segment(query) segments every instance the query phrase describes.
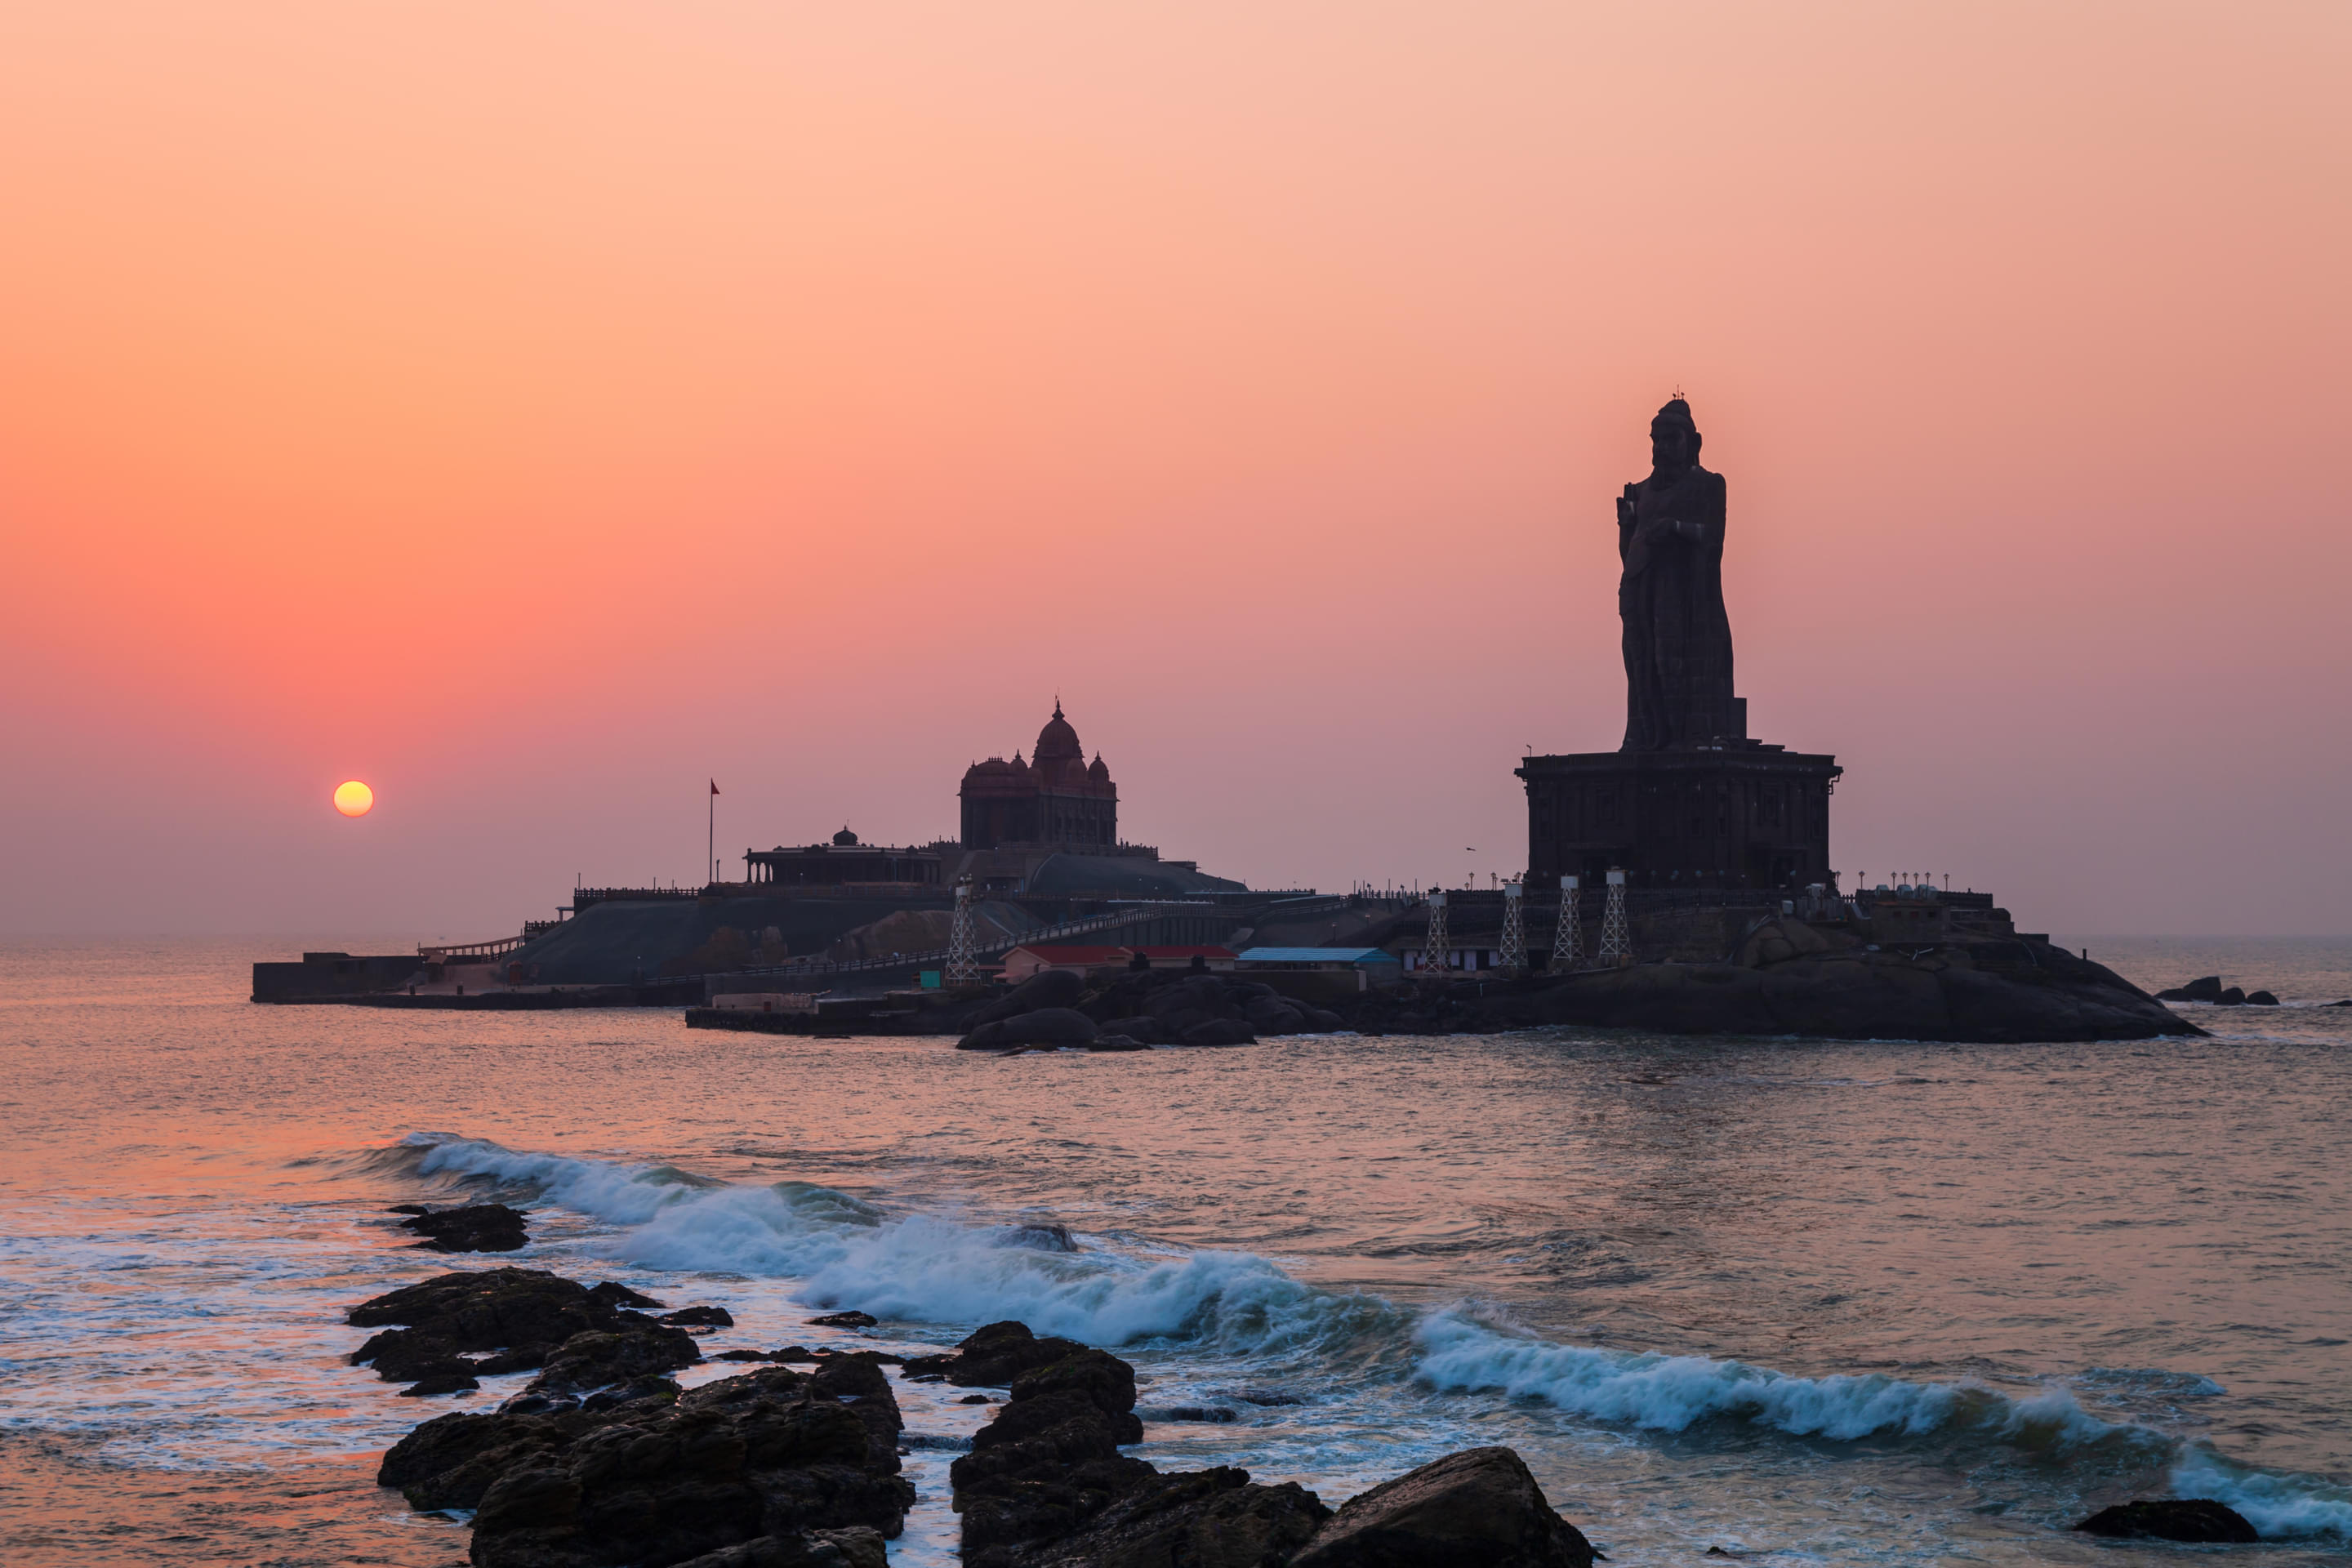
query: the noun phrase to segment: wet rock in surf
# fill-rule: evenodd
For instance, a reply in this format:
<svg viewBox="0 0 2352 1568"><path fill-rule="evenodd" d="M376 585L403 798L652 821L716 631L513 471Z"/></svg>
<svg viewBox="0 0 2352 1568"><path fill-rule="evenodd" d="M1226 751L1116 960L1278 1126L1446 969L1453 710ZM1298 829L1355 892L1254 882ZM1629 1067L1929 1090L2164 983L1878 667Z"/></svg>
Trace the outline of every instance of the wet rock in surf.
<svg viewBox="0 0 2352 1568"><path fill-rule="evenodd" d="M908 1377L940 1377L960 1386L1009 1386L1022 1373L1055 1363L1083 1349L1075 1342L1060 1338L1034 1336L1026 1325L1014 1320L987 1325L961 1341L953 1352L908 1359L904 1365Z"/></svg>
<svg viewBox="0 0 2352 1568"><path fill-rule="evenodd" d="M879 1532L866 1529L801 1532L790 1537L767 1536L688 1560L674 1568L887 1568L887 1542Z"/></svg>
<svg viewBox="0 0 2352 1568"><path fill-rule="evenodd" d="M1021 1568L1158 1568L1168 1563L1213 1563L1233 1568L1281 1568L1333 1515L1318 1497L1293 1482L1272 1487L1251 1482L1247 1470L1218 1466L1203 1471L1153 1476L1107 1507L1081 1533L1020 1555ZM1449 1563L1475 1560L1448 1559Z"/></svg>
<svg viewBox="0 0 2352 1568"><path fill-rule="evenodd" d="M613 1299L546 1271L509 1268L440 1275L364 1302L346 1314L352 1327L382 1329L349 1357L353 1364L371 1364L383 1381L455 1384L451 1380L546 1368L553 1374L540 1380L555 1393L579 1393L606 1384L696 1363L701 1357L690 1333L613 1304Z"/></svg>
<svg viewBox="0 0 2352 1568"><path fill-rule="evenodd" d="M859 1310L850 1310L828 1314L807 1320L812 1326L864 1328L875 1327L878 1321L872 1315Z"/></svg>
<svg viewBox="0 0 2352 1568"><path fill-rule="evenodd" d="M949 1471L961 1523L962 1560L975 1568L1017 1568L1051 1560L1041 1550L1082 1532L1110 1505L1158 1477L1153 1466L1118 1453L1120 1446L1140 1441L1143 1427L1133 1413L1135 1388L1131 1366L1104 1352L1028 1336L1025 1326L1009 1323L993 1329L1017 1328L1028 1347L1068 1347L1056 1360L1022 1372L1013 1379L1009 1396L992 1422L972 1436L972 1451L956 1459Z"/></svg>
<svg viewBox="0 0 2352 1568"><path fill-rule="evenodd" d="M1349 1500L1290 1562L1293 1568L1425 1568L1473 1562L1492 1568L1587 1568L1600 1556L1579 1530L1555 1513L1520 1457L1507 1447L1490 1447L1460 1451L1433 1461Z"/></svg>
<svg viewBox="0 0 2352 1568"><path fill-rule="evenodd" d="M898 1414L886 1377L858 1357L813 1376L773 1366L672 1395L593 1407L595 1401L548 1412L446 1415L419 1426L386 1455L378 1477L419 1510L477 1509L472 1559L478 1568L579 1568L615 1563L678 1563L708 1557L752 1568L873 1568L881 1538L896 1536L915 1493L900 1477L894 1442L877 1442L877 1432L897 1433ZM873 1542L824 1534L872 1531Z"/></svg>
<svg viewBox="0 0 2352 1568"><path fill-rule="evenodd" d="M2217 1501L2207 1500L2139 1500L2106 1508L2071 1528L2101 1537L2158 1539L2182 1542L2252 1543L2260 1539L2252 1525L2235 1510Z"/></svg>
<svg viewBox="0 0 2352 1568"><path fill-rule="evenodd" d="M589 1296L610 1306L637 1309L662 1309L665 1303L612 1281L604 1281L590 1289Z"/></svg>
<svg viewBox="0 0 2352 1568"><path fill-rule="evenodd" d="M610 1331L589 1331L573 1335L547 1354L541 1372L526 1389L527 1393L579 1394L659 1374L702 1361L699 1348L687 1331L649 1321Z"/></svg>
<svg viewBox="0 0 2352 1568"><path fill-rule="evenodd" d="M701 1327L719 1328L732 1328L736 1322L731 1314L722 1308L712 1306L699 1306L664 1313L657 1320L660 1323L685 1328Z"/></svg>
<svg viewBox="0 0 2352 1568"><path fill-rule="evenodd" d="M2182 986L2156 992L2158 1000L2212 1003L2220 1002L2224 990L2220 976L2207 976L2194 980Z"/></svg>
<svg viewBox="0 0 2352 1568"><path fill-rule="evenodd" d="M502 1204L487 1204L444 1210L423 1210L400 1222L401 1226L425 1237L415 1247L447 1253L499 1252L519 1250L529 1241L524 1215ZM402 1205L401 1213L418 1205Z"/></svg>
<svg viewBox="0 0 2352 1568"><path fill-rule="evenodd" d="M1032 1224L1013 1227L999 1235L994 1243L998 1247L1061 1253L1074 1253L1081 1250L1066 1226L1059 1224Z"/></svg>

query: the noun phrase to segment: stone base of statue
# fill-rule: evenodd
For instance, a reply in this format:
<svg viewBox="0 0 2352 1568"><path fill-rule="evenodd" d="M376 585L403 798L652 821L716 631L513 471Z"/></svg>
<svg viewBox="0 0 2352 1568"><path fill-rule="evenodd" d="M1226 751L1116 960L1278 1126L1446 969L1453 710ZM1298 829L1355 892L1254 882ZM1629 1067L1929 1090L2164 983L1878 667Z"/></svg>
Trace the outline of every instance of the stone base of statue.
<svg viewBox="0 0 2352 1568"><path fill-rule="evenodd" d="M1831 754L1800 753L1749 740L1713 746L1666 751L1592 752L1526 757L1516 772L1528 790L1530 878L1533 888L1557 887L1560 875L1579 874L1587 889L1601 887L1606 870L1622 868L1634 889L1793 890L1832 880L1828 856L1829 801L1842 769Z"/></svg>

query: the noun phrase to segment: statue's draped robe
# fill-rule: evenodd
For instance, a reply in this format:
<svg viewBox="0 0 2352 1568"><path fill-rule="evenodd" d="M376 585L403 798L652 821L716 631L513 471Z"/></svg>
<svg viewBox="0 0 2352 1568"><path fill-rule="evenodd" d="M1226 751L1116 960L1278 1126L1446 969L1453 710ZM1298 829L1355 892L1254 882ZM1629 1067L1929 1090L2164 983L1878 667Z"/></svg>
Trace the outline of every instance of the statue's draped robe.
<svg viewBox="0 0 2352 1568"><path fill-rule="evenodd" d="M1694 465L1667 484L1654 477L1626 488L1634 520L1620 522L1622 647L1628 680L1628 722L1622 751L1647 751L1703 745L1714 740L1739 738L1746 727L1734 701L1732 641L1721 585L1727 489L1721 476ZM1696 530L1662 531L1654 539L1640 539L1640 525L1654 519L1679 521Z"/></svg>

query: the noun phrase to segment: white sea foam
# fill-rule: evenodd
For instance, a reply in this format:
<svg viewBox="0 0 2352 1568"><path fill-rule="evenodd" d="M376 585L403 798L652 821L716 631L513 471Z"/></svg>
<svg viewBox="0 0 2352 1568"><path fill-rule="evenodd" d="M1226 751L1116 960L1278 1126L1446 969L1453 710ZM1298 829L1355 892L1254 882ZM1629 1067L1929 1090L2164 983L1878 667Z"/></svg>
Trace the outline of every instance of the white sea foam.
<svg viewBox="0 0 2352 1568"><path fill-rule="evenodd" d="M2264 1540L2331 1536L2352 1541L2352 1489L2314 1476L2264 1471L2236 1464L2206 1447L2189 1448L2170 1474L2170 1486L2176 1497L2208 1499L2224 1503L2240 1512Z"/></svg>
<svg viewBox="0 0 2352 1568"><path fill-rule="evenodd" d="M1875 1373L1801 1377L1734 1361L1564 1344L1503 1331L1451 1310L1433 1315L1420 1326L1420 1377L1443 1391L1500 1391L1515 1397L1540 1397L1557 1407L1600 1419L1657 1430L1680 1431L1711 1417L1738 1418L1789 1434L1851 1441L1873 1436L1924 1436L1945 1432L1994 1437L2021 1447L2062 1449L2139 1432L2098 1421L2060 1390L2020 1400L1967 1384L1913 1383Z"/></svg>
<svg viewBox="0 0 2352 1568"><path fill-rule="evenodd" d="M1108 1346L1173 1336L1259 1354L1311 1347L1332 1337L1402 1329L1407 1320L1383 1301L1315 1289L1253 1254L1216 1251L1139 1258L1095 1247L1074 1255L1002 1246L1001 1227L962 1225L931 1215L890 1216L853 1196L800 1182L764 1186L711 1185L665 1167L632 1166L512 1151L481 1140L432 1140L419 1168L532 1184L551 1202L625 1228L601 1246L609 1256L656 1269L728 1272L796 1279L798 1299L815 1307L858 1309L898 1320L957 1324L1019 1318L1036 1331Z"/></svg>

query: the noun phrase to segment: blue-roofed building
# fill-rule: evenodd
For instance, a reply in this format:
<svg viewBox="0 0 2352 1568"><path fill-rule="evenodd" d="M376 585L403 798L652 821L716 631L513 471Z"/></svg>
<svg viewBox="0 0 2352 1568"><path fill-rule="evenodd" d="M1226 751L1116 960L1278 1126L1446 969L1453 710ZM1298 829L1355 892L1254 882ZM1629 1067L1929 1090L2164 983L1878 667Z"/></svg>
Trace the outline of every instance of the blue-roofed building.
<svg viewBox="0 0 2352 1568"><path fill-rule="evenodd" d="M1318 994L1342 990L1364 991L1402 982L1402 965L1396 956L1380 948L1294 947L1256 947L1244 950L1234 959L1234 973L1268 981L1279 990ZM1297 982L1309 975L1324 977L1302 992ZM1277 977L1292 977L1287 984Z"/></svg>

